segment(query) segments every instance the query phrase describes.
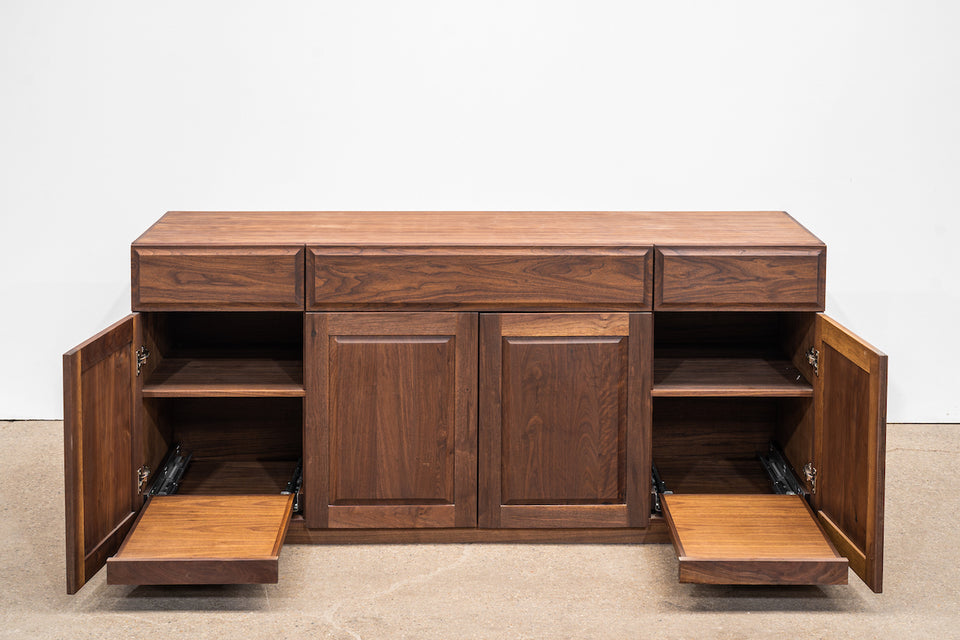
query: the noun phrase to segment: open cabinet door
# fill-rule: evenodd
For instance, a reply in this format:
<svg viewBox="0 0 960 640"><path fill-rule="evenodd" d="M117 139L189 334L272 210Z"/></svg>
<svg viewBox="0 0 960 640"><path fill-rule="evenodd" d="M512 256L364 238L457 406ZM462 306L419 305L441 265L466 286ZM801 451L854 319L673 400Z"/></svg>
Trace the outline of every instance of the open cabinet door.
<svg viewBox="0 0 960 640"><path fill-rule="evenodd" d="M872 590L879 593L882 589L882 573L887 357L827 316L817 315L818 374L815 385L816 436L815 449L816 480L815 505L822 524L841 554L848 558L850 566Z"/></svg>
<svg viewBox="0 0 960 640"><path fill-rule="evenodd" d="M64 355L64 444L65 466L66 572L68 593L74 593L104 565L107 557L115 553L133 521L137 507L132 453L135 415L134 399L136 374L135 340L139 319L136 313L123 319Z"/></svg>

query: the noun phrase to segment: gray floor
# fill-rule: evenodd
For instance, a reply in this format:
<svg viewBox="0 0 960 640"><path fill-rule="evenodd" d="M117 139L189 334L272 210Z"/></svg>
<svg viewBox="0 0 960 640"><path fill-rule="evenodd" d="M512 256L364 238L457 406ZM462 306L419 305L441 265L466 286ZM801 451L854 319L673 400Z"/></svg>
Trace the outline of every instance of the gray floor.
<svg viewBox="0 0 960 640"><path fill-rule="evenodd" d="M61 422L0 422L0 537L4 547L0 562L0 637L127 638L143 637L308 638L641 638L841 637L846 638L960 638L960 425L890 425L888 434L885 577L885 593L874 595L851 572L849 587L729 588L677 584L676 561L669 545L534 545L286 546L281 557L281 584L266 586L171 588L107 586L102 571L75 596L65 596Z"/></svg>

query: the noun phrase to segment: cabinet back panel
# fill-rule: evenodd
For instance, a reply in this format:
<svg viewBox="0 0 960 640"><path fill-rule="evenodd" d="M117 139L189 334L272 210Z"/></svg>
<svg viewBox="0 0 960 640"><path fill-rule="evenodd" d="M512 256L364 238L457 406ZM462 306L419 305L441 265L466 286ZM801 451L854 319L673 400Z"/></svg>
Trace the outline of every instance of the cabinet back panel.
<svg viewBox="0 0 960 640"><path fill-rule="evenodd" d="M769 442L774 438L780 415L779 403L776 399L704 398L659 398L654 401L653 418L653 460L669 490L679 493L767 493L771 491L770 482L758 459L759 454L766 452Z"/></svg>
<svg viewBox="0 0 960 640"><path fill-rule="evenodd" d="M196 355L205 354L232 357L245 353L292 354L297 360L302 357L303 314L295 312L181 312L148 314L147 330L164 355L187 354Z"/></svg>
<svg viewBox="0 0 960 640"><path fill-rule="evenodd" d="M172 442L181 442L185 450L193 451L195 461L232 460L295 460L302 455L302 400L298 398L178 398L157 400L160 420L171 432Z"/></svg>

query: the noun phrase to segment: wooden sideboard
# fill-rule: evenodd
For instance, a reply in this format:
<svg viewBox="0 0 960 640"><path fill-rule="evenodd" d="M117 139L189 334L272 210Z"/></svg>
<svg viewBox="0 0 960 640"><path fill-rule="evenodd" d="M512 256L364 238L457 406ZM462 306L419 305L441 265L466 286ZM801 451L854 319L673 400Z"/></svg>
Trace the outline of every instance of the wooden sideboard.
<svg viewBox="0 0 960 640"><path fill-rule="evenodd" d="M132 314L64 355L67 590L72 594L105 564L110 584L175 584L277 582L279 549L286 543L542 541L546 542L672 542L677 550L680 581L725 584L844 584L849 566L877 593L882 585L886 357L824 315L826 246L784 212L169 212L132 244Z"/></svg>

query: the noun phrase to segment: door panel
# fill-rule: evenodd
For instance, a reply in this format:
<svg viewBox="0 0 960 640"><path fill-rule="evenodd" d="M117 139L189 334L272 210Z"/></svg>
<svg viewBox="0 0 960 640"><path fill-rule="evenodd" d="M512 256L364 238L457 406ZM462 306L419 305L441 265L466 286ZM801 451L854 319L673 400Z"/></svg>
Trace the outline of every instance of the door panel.
<svg viewBox="0 0 960 640"><path fill-rule="evenodd" d="M134 395L136 375L134 347L140 318L134 313L64 355L64 424L67 591L73 594L104 565L107 557L115 552L132 522L137 508L134 463L132 450L135 418Z"/></svg>
<svg viewBox="0 0 960 640"><path fill-rule="evenodd" d="M821 521L836 546L849 559L851 567L875 593L882 590L882 571L887 357L828 317L819 315L817 329L819 357L819 375L816 380L816 420L817 428L815 462L817 477L815 501Z"/></svg>
<svg viewBox="0 0 960 640"><path fill-rule="evenodd" d="M624 527L646 525L649 458L649 358L642 355L651 335L650 314L485 314L481 316L481 432L480 525L486 527Z"/></svg>
<svg viewBox="0 0 960 640"><path fill-rule="evenodd" d="M318 370L307 374L307 434L305 440L305 483L308 499L305 516L309 527L354 527L358 528L475 526L476 517L476 314L438 313L359 313L351 314L307 314L308 348L315 352L308 359Z"/></svg>

